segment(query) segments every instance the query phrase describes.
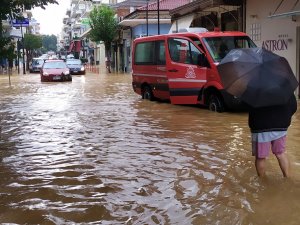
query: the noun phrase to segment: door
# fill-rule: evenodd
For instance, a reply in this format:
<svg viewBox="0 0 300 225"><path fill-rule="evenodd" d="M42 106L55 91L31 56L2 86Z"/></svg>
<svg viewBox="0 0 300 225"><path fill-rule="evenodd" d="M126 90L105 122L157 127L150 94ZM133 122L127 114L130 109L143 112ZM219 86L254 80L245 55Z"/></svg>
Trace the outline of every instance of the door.
<svg viewBox="0 0 300 225"><path fill-rule="evenodd" d="M180 37L173 37L168 39L168 54L167 73L170 95L170 100L172 104L198 104L199 100L199 96L201 96L202 89L206 82L206 78L207 68L199 66L199 60L202 53L194 44L193 42L186 38Z"/></svg>

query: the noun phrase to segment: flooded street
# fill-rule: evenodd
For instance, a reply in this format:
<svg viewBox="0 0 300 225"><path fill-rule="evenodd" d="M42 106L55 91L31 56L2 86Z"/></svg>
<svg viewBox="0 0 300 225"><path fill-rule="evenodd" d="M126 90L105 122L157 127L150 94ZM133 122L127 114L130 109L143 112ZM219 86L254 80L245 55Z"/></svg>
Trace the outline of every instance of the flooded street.
<svg viewBox="0 0 300 225"><path fill-rule="evenodd" d="M216 113L197 107L181 106L164 103L145 101L133 92L131 85L131 76L122 74L73 76L73 82L57 83L41 83L38 74L12 76L10 87L7 76L0 75L0 224L99 224L114 225L121 224L152 225L156 224L183 225L222 225L243 224L255 225L278 224L293 225L300 224L300 149L300 109L295 115L288 133L287 147L291 161L292 175L291 179L284 179L273 155L267 161L267 179L258 179L251 154L250 136L246 113Z"/></svg>

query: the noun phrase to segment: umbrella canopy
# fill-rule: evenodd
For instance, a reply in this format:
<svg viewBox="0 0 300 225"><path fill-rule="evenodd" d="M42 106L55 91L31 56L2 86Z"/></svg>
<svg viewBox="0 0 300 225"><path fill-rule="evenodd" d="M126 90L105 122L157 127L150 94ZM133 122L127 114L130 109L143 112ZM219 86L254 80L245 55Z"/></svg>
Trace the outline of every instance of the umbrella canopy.
<svg viewBox="0 0 300 225"><path fill-rule="evenodd" d="M293 94L298 85L298 83L294 75L288 62L285 58L271 52L262 48L242 48L231 50L223 59L217 67L225 90L232 95L242 98L240 99L253 107L261 107L285 104Z"/></svg>

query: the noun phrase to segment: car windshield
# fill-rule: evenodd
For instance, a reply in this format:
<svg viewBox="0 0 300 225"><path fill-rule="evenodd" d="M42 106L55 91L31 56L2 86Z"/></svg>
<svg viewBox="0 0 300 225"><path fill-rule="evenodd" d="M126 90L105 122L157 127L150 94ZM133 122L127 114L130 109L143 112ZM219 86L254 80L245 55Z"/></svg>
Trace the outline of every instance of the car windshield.
<svg viewBox="0 0 300 225"><path fill-rule="evenodd" d="M62 69L66 68L66 64L63 62L58 61L56 62L45 62L44 67L44 69Z"/></svg>
<svg viewBox="0 0 300 225"><path fill-rule="evenodd" d="M66 61L67 65L81 65L81 63L82 65L81 60L68 60Z"/></svg>
<svg viewBox="0 0 300 225"><path fill-rule="evenodd" d="M31 64L36 65L41 65L45 62L44 61L43 59L37 59L33 60L33 63Z"/></svg>
<svg viewBox="0 0 300 225"><path fill-rule="evenodd" d="M237 48L252 48L257 46L254 43L249 37L245 36L225 36L223 37L212 37L206 38L204 39L204 43L209 51L210 54L215 62L220 62L226 55L230 50Z"/></svg>

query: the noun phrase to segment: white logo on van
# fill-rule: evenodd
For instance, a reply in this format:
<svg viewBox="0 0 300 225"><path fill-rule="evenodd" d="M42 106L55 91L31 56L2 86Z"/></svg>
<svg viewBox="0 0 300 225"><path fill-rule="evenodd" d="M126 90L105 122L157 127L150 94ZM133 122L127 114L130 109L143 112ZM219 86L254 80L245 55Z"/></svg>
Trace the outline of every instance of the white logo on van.
<svg viewBox="0 0 300 225"><path fill-rule="evenodd" d="M187 73L185 75L186 78L196 78L196 74L193 67L191 66L190 65L187 69Z"/></svg>

